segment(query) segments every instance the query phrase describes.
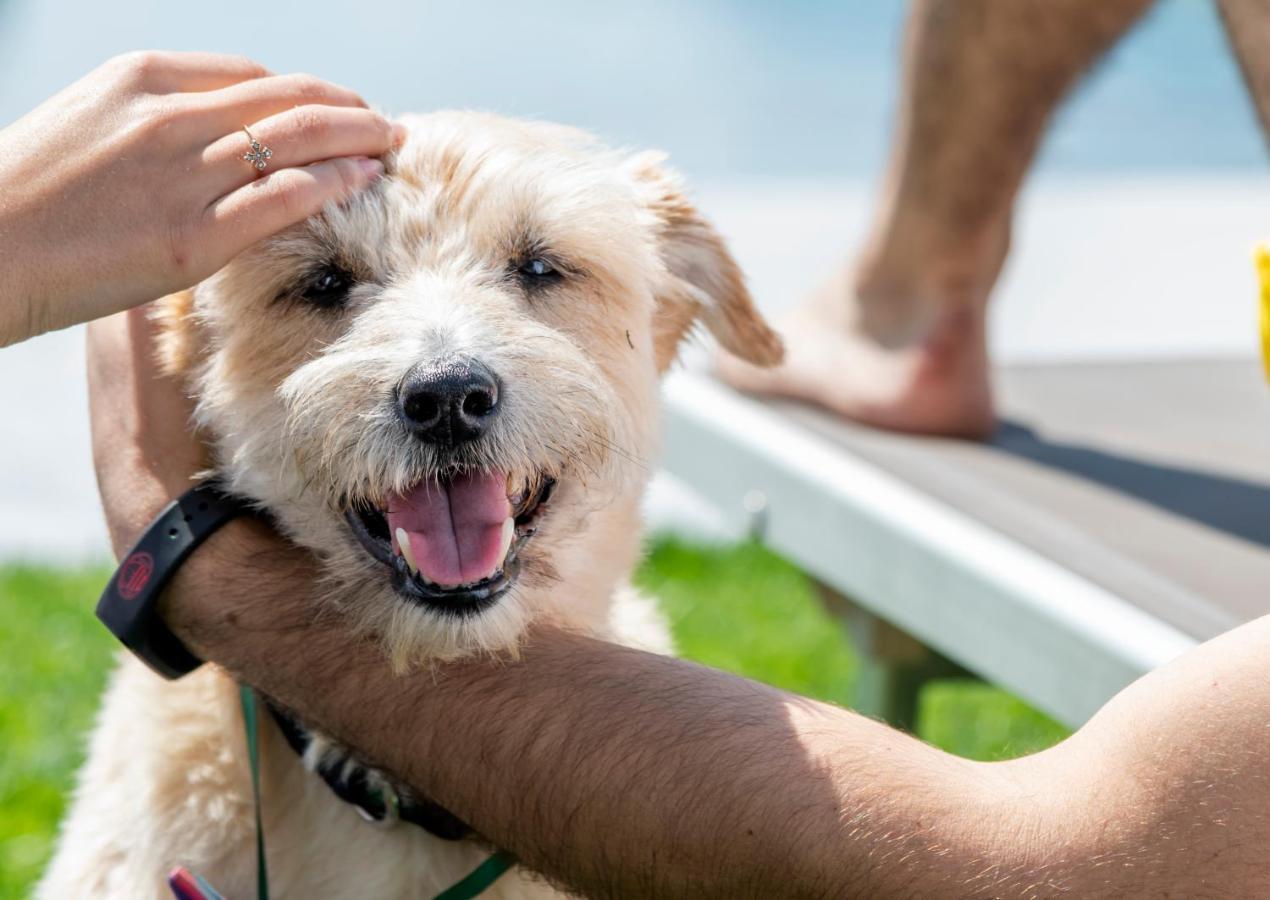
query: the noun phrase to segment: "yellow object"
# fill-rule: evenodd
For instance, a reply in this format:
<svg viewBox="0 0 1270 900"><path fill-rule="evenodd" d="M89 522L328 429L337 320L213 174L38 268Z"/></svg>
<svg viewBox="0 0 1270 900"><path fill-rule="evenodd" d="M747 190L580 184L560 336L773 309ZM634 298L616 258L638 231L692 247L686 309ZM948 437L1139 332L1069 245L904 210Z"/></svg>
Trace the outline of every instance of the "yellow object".
<svg viewBox="0 0 1270 900"><path fill-rule="evenodd" d="M1270 248L1263 244L1258 247L1255 253L1255 260L1259 278L1260 292L1260 323L1261 345L1263 365L1267 380L1270 381Z"/></svg>

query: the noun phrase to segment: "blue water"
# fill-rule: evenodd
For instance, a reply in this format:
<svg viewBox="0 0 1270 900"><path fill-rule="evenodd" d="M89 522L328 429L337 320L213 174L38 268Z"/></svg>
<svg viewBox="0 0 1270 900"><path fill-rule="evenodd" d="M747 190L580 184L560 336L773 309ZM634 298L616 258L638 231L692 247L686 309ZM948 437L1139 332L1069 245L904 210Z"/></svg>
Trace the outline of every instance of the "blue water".
<svg viewBox="0 0 1270 900"><path fill-rule="evenodd" d="M895 95L902 5L898 0L762 2L755 0L626 3L566 2L442 4L387 0L359 4L276 0L65 2L50 0L0 0L0 120L8 121L113 53L139 47L201 48L246 53L279 70L307 70L350 85L374 102L393 110L462 106L551 118L592 128L618 144L666 148L680 166L696 177L813 176L875 177L885 156ZM1211 170L1264 165L1263 143L1210 0L1163 0L1161 6L1119 47L1064 110L1043 150L1041 165L1051 171Z"/></svg>

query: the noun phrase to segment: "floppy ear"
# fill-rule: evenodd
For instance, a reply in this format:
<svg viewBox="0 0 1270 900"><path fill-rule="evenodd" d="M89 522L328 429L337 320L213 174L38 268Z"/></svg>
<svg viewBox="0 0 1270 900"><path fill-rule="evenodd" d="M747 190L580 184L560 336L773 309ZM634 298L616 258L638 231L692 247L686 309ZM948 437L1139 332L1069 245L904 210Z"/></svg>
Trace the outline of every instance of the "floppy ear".
<svg viewBox="0 0 1270 900"><path fill-rule="evenodd" d="M667 272L657 289L653 336L658 369L664 371L677 356L679 345L695 323L699 320L728 352L758 366L773 366L783 359L783 343L756 310L740 269L716 230L686 198L679 177L662 165L665 155L649 151L627 161L637 185L656 220L658 251Z"/></svg>
<svg viewBox="0 0 1270 900"><path fill-rule="evenodd" d="M184 379L192 369L195 363L196 347L195 324L193 314L194 299L192 288L163 297L155 302L150 312L150 317L156 324L156 355L163 374Z"/></svg>

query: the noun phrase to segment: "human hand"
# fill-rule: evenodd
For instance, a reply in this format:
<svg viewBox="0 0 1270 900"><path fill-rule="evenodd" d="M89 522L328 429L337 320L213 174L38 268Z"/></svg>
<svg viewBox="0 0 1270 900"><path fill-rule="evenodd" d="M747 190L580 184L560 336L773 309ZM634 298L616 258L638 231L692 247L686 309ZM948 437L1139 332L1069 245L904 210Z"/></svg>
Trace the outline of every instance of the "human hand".
<svg viewBox="0 0 1270 900"><path fill-rule="evenodd" d="M155 327L144 306L90 323L87 336L88 393L93 452L99 489L113 548L118 558L130 548L160 509L190 486L192 477L206 466L205 449L191 427L192 404L178 382L160 373L155 355Z"/></svg>
<svg viewBox="0 0 1270 900"><path fill-rule="evenodd" d="M0 346L46 331L115 312L189 286L216 271L247 246L304 219L372 182L384 169L375 157L389 151L402 133L350 91L306 75L277 76L244 58L202 53L141 52L113 58L0 133L0 256L8 262L0 290ZM243 127L274 152L263 174L241 157L250 149Z"/></svg>

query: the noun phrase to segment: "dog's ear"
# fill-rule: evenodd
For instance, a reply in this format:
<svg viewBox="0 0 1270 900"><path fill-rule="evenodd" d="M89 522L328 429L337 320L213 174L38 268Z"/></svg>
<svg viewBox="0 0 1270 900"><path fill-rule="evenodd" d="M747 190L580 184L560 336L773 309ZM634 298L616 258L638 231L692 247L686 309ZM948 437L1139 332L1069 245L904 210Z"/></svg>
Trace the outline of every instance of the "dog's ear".
<svg viewBox="0 0 1270 900"><path fill-rule="evenodd" d="M758 366L773 366L783 359L782 341L757 312L739 267L716 230L686 198L679 177L663 165L664 154L649 151L626 161L638 189L656 220L658 251L667 273L657 289L654 337L657 367L664 371L676 357L680 343L697 321L701 322L727 351Z"/></svg>
<svg viewBox="0 0 1270 900"><path fill-rule="evenodd" d="M164 297L154 302L149 313L151 320L155 323L156 343L156 354L161 371L166 375L184 379L194 366L196 350L193 291L187 289Z"/></svg>

